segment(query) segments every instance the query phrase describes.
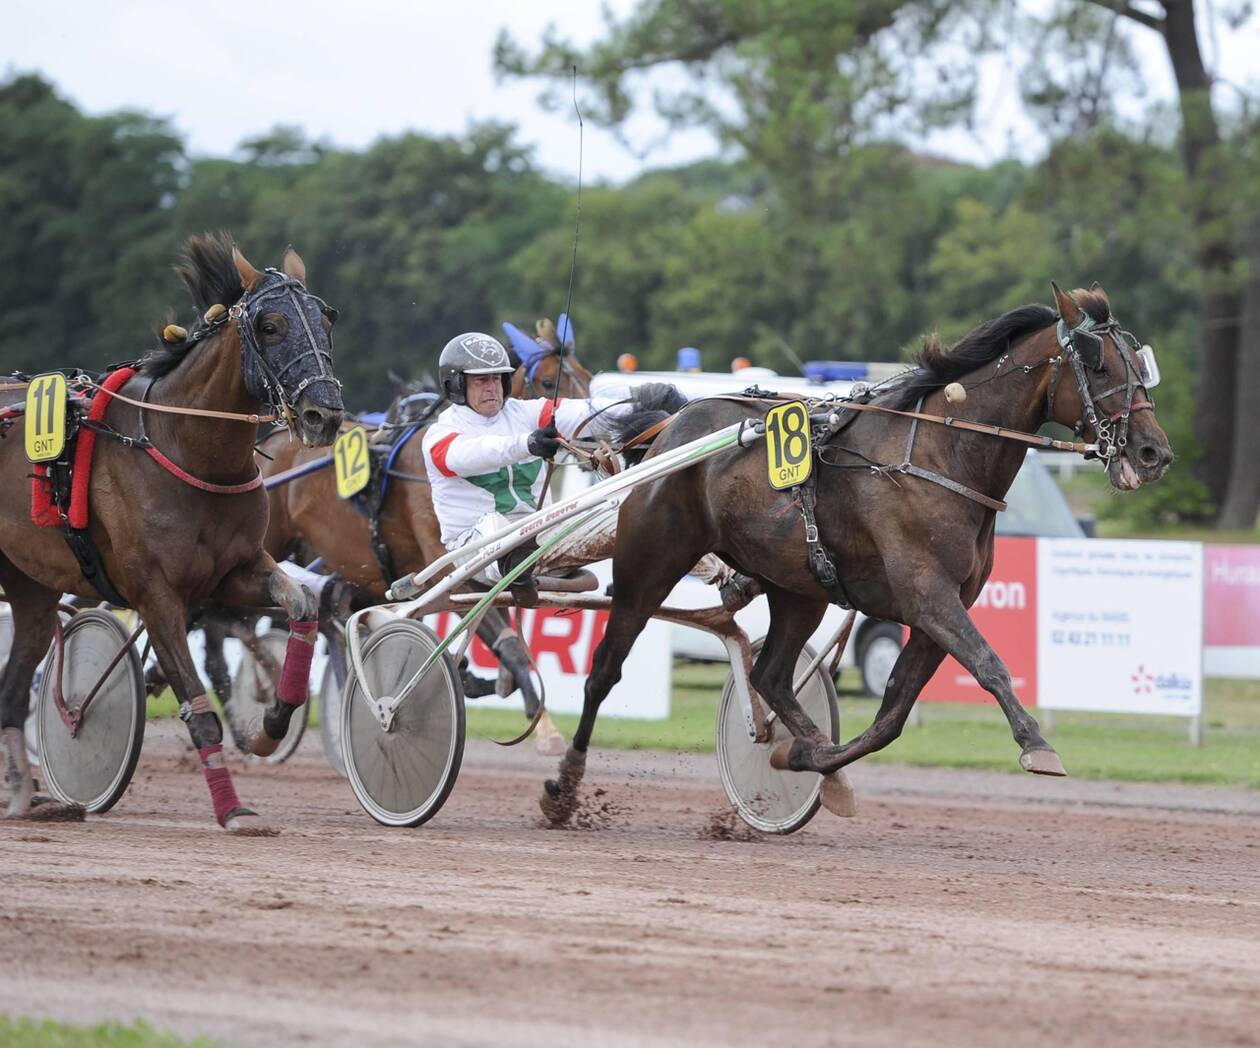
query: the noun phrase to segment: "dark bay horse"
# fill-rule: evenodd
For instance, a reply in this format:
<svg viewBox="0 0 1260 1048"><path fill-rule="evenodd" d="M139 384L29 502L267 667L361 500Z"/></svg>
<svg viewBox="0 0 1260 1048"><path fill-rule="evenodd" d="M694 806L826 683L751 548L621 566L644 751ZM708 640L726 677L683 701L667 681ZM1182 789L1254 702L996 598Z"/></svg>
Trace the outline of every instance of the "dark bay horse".
<svg viewBox="0 0 1260 1048"><path fill-rule="evenodd" d="M540 803L554 823L570 817L599 705L621 675L621 665L648 618L701 553L713 551L760 581L768 597L772 624L751 676L756 690L791 731L793 741L770 756L776 767L829 774L897 739L916 698L948 652L998 701L1021 749L1020 765L1029 772L1062 776L1063 765L1015 694L1008 670L967 614L993 567L995 509L982 500L1002 500L1025 458L1025 443L923 422L901 416L868 412L826 441L815 461L817 526L850 602L867 615L910 625L910 637L895 666L873 724L850 742L832 745L794 700L792 673L803 644L817 626L831 597L808 567L802 506L792 491L774 491L767 482L767 455L763 439L747 450L735 448L636 490L620 510L611 617L586 685L583 714L571 745ZM1160 478L1173 458L1142 381L1143 368L1097 284L1069 295L1054 287L1058 312L1044 306L1024 306L976 328L948 352L930 342L918 359L919 368L896 380L873 402L886 407L961 418L1031 432L1052 419L1099 443L1113 487L1124 492ZM761 419L770 405L714 400L692 403L658 439L653 455L743 419ZM953 489L900 468L910 462L954 483Z"/></svg>
<svg viewBox="0 0 1260 1048"><path fill-rule="evenodd" d="M398 576L419 571L446 552L440 538L440 525L434 511L422 449L422 433L416 433L401 449L390 468L393 475L378 514L380 534L393 567L388 579L373 548L367 518L351 501L338 498L333 470L325 468L269 490L269 520L264 546L278 561L299 550L305 559L321 558L326 569L354 587L357 606L384 602L386 589ZM586 397L592 375L575 356L571 325L561 322L569 336L563 345L550 318L537 321L533 350L522 344L527 337L512 327L514 356L524 357L511 379L513 398ZM504 678L500 692L510 692L513 680L522 693L526 716L532 719L540 703L531 678L529 653L502 608L491 608L478 626L478 635L494 653L511 679ZM303 447L278 431L261 444L263 476L274 476L327 455L325 451ZM207 669L221 665L219 697L231 696L221 649L225 630L206 617ZM540 726L539 745L564 744L548 721ZM391 406L391 415L410 399L401 395ZM427 418L436 417L437 411L425 411Z"/></svg>
<svg viewBox="0 0 1260 1048"><path fill-rule="evenodd" d="M145 405L145 410L111 397L102 420L109 431L99 432L90 480L90 536L117 593L139 613L198 750L219 825L236 832L258 828L257 815L240 804L221 753L222 731L189 652L186 633L188 609L210 601L241 608L283 607L292 622L286 668L290 682L250 741L257 752L270 752L284 735L294 706L304 701L315 610L311 594L284 575L263 548L268 508L254 459L257 422L247 421L269 403L306 446L329 445L344 417L340 386L332 371L331 332L336 313L305 289L305 264L290 247L279 270L255 270L226 235L190 239L178 270L196 306L199 321L189 334L167 328L171 341L146 355L119 393ZM0 683L0 710L10 791L8 816L24 816L32 806L32 782L22 737L33 672L50 644L62 591L97 599L59 527L39 527L32 522L32 492L21 432L10 432L0 446L0 582L12 606L16 637ZM233 412L237 418L208 417L205 412ZM189 413L161 412L161 407L191 409ZM135 439L145 435L153 450Z"/></svg>

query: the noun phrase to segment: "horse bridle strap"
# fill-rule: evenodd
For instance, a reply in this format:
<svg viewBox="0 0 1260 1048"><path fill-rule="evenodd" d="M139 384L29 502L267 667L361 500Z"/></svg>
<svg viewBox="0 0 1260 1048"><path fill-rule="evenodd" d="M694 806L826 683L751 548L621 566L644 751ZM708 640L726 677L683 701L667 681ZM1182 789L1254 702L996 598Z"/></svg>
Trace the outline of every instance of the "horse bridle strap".
<svg viewBox="0 0 1260 1048"><path fill-rule="evenodd" d="M254 425L276 421L279 416L228 412L209 409L196 409L171 405L154 404L133 399L117 392L109 391L109 396L146 411L246 422ZM84 379L82 386L100 391L104 388L93 381Z"/></svg>

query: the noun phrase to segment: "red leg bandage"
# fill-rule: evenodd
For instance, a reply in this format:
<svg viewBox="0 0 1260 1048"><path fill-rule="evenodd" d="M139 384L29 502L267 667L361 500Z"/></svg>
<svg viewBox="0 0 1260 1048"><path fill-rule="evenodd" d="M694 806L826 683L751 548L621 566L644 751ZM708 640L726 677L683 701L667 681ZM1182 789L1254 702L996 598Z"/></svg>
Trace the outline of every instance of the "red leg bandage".
<svg viewBox="0 0 1260 1048"><path fill-rule="evenodd" d="M223 766L210 767L207 763L211 757L222 752L223 747L220 743L204 747L199 750L203 771L211 796L216 819L220 826L224 826L228 816L231 812L242 807L234 786L229 769Z"/></svg>
<svg viewBox="0 0 1260 1048"><path fill-rule="evenodd" d="M280 683L276 694L279 701L292 706L301 706L307 701L309 690L309 674L318 628L318 620L291 621Z"/></svg>

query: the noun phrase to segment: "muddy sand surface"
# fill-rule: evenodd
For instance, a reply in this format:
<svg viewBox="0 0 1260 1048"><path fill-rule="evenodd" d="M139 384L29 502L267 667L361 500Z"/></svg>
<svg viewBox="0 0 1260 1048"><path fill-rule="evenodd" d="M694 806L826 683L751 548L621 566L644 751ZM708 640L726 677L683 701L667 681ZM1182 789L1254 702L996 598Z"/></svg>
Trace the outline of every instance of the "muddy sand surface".
<svg viewBox="0 0 1260 1048"><path fill-rule="evenodd" d="M152 724L132 788L113 811L80 824L0 823L0 1011L84 1022L141 1019L182 1034L242 1045L443 1044L953 1044L1260 1045L1260 791L1045 780L1028 776L857 766L858 818L843 821L823 813L795 837L760 838L729 817L712 757L591 751L583 829L543 829L535 801L554 760L471 742L453 797L435 820L418 830L386 830L361 812L347 784L327 768L312 732L292 761L278 768L238 767L239 793L283 829L277 838L230 838L214 828L206 791L177 724Z"/></svg>

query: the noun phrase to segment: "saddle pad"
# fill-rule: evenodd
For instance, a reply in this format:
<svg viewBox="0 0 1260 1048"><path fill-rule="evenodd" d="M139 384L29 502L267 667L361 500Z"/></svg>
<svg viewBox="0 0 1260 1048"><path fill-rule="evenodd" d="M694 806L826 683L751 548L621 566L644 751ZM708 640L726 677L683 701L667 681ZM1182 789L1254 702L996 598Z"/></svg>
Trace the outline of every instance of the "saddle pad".
<svg viewBox="0 0 1260 1048"><path fill-rule="evenodd" d="M94 448L97 435L92 429L83 429L78 433L73 451L70 504L67 515L69 526L77 530L87 529L89 521L89 485ZM61 522L60 512L53 502L52 493L53 487L46 463L33 466L31 509L32 521L39 526L58 526ZM89 421L99 421L103 418L111 398L108 394L124 385L137 371L133 368L121 368L108 374L102 383L102 389L92 398L87 417Z"/></svg>

